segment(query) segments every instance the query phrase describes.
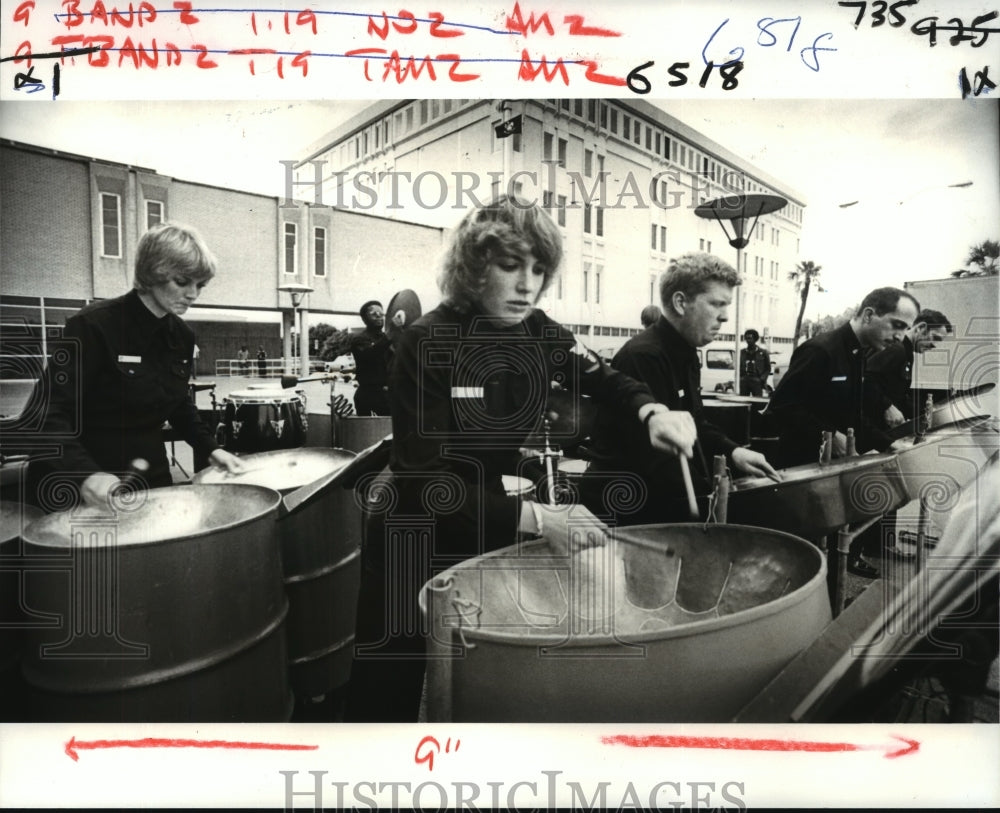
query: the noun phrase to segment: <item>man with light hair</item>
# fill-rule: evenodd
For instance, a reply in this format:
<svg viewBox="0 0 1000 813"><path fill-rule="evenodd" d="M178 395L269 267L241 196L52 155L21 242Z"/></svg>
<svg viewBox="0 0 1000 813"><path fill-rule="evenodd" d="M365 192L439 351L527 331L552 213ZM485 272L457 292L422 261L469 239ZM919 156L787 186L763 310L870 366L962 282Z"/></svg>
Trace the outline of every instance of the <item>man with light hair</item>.
<svg viewBox="0 0 1000 813"><path fill-rule="evenodd" d="M690 412L697 428L696 452L690 465L696 493L709 494L712 481L711 456L724 454L734 471L748 475L778 477L764 455L738 445L705 418L700 391L700 364L696 349L713 341L728 320L728 309L740 280L738 273L724 261L708 253L692 252L673 259L660 281L661 314L654 325L628 341L612 360L612 367L646 384L659 402L671 410ZM619 506L611 512L619 525L686 521L690 520L681 469L676 459L653 449L634 428L623 422L613 408L601 407L592 437L594 457L581 491L595 513L610 513L601 503L604 487L615 472L637 473L645 483L646 493L626 508Z"/></svg>

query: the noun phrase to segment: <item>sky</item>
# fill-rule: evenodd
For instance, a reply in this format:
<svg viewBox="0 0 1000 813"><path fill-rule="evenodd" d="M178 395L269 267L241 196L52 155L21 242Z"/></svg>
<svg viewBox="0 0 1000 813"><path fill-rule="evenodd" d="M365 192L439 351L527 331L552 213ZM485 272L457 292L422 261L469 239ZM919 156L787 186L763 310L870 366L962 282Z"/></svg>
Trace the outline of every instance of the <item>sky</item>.
<svg viewBox="0 0 1000 813"><path fill-rule="evenodd" d="M970 244L1000 237L1000 106L996 101L788 100L711 101L686 99L660 104L665 110L733 152L755 164L802 195L806 203L801 256L821 266L824 292L811 295L808 317L840 313L877 285L902 285L905 281L942 278L963 265ZM0 136L56 149L145 167L176 178L278 196L284 193L284 168L279 161L299 159L308 145L369 104L366 100L300 101L60 102L53 104L0 101ZM970 182L972 186L952 189L949 185Z"/></svg>

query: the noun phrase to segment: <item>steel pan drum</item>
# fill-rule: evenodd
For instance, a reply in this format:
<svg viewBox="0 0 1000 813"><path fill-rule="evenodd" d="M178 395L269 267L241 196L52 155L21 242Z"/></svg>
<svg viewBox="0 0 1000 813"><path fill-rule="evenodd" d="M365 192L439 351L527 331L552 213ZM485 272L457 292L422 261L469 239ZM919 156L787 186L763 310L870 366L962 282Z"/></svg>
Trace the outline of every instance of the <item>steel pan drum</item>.
<svg viewBox="0 0 1000 813"><path fill-rule="evenodd" d="M932 429L919 438L911 436L894 442L890 450L895 454L909 493L915 498L920 499L929 507L938 510L948 510L953 507L954 497L964 486L973 481L991 458L995 457L1000 449L1000 434L992 427L988 415Z"/></svg>
<svg viewBox="0 0 1000 813"><path fill-rule="evenodd" d="M224 400L223 417L224 446L230 452L260 452L304 446L306 440L307 420L305 406L299 394L271 388L233 392Z"/></svg>
<svg viewBox="0 0 1000 813"><path fill-rule="evenodd" d="M19 673L19 664L23 642L23 627L27 621L21 607L21 574L26 565L21 553L21 541L23 529L44 515L39 509L13 501L0 501L0 721L13 721L21 718L25 711L23 697L23 685Z"/></svg>
<svg viewBox="0 0 1000 813"><path fill-rule="evenodd" d="M335 476L358 456L343 449L304 448L243 456L250 471L235 475L211 468L195 474L194 483L243 483L276 489L287 496L326 477L330 482L293 510L279 515L278 524L285 589L289 604L287 632L291 688L301 697L316 697L346 683L350 673L360 573L361 512L351 489L343 489Z"/></svg>
<svg viewBox="0 0 1000 813"><path fill-rule="evenodd" d="M745 477L734 480L729 494L728 521L779 530L813 539L833 532L845 525L880 516L908 502L910 498L894 454L872 454L837 459L825 464L807 464L781 470L782 482L777 483L767 477Z"/></svg>
<svg viewBox="0 0 1000 813"><path fill-rule="evenodd" d="M335 446L354 452L359 452L370 447L392 433L392 426L391 417L387 416L350 416L342 418L338 418L336 422L336 433Z"/></svg>
<svg viewBox="0 0 1000 813"><path fill-rule="evenodd" d="M997 417L995 409L996 397L992 394L996 385L992 383L986 383L955 394L935 402L931 415L931 429L970 419L975 419L985 414ZM887 434L893 440L915 435L917 426L916 419L911 419L891 429ZM919 419L924 420L923 410L921 405Z"/></svg>
<svg viewBox="0 0 1000 813"><path fill-rule="evenodd" d="M36 717L45 720L220 722L263 722L288 720L292 701L287 687L285 624L287 605L281 581L280 553L273 529L280 496L273 490L249 486L166 487L137 494L134 502L113 512L82 508L50 514L25 529L26 555L65 563L64 568L27 573L26 600L33 609L56 614L62 621L55 627L27 629L22 671L36 698Z"/></svg>
<svg viewBox="0 0 1000 813"><path fill-rule="evenodd" d="M449 569L424 587L420 598L428 629L428 716L431 721L510 722L721 722L729 719L802 649L812 643L831 619L823 555L810 543L787 534L734 525L650 525L617 530L614 542L568 557L556 557L544 540L492 552Z"/></svg>

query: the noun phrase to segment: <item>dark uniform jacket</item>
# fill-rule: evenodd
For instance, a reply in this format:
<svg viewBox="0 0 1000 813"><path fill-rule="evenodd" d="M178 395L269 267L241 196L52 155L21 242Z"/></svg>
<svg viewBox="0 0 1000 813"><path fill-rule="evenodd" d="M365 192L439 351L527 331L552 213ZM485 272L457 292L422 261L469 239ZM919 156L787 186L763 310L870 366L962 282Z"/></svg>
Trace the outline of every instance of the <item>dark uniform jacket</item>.
<svg viewBox="0 0 1000 813"><path fill-rule="evenodd" d="M577 344L572 333L536 309L521 324L500 328L476 312L464 313L444 303L409 326L401 335L391 376L393 442L391 464L393 491L399 498L394 512L434 519L434 551L461 559L516 542L520 513L520 500L505 493L501 475L517 475L525 439L539 430L552 381L564 389L614 404L633 426L645 432L636 414L641 405L655 401L647 387L613 370Z"/></svg>
<svg viewBox="0 0 1000 813"><path fill-rule="evenodd" d="M851 325L848 321L836 330L821 334L799 346L792 355L787 371L770 399L767 411L772 414L779 433L779 450L773 464L781 468L818 461L823 431L837 431L846 434L848 427L855 430L857 452L861 453L874 449L881 452L891 444L874 417L870 391L866 397L865 353Z"/></svg>
<svg viewBox="0 0 1000 813"><path fill-rule="evenodd" d="M738 446L705 417L700 391L700 367L697 352L662 315L656 323L628 341L611 361L614 368L646 384L657 401L674 410L691 412L697 428L699 449L690 465L697 493L707 493L711 487L711 460L713 455L729 455ZM676 457L652 449L645 428L624 422L614 408L603 406L598 413L593 439L595 459L588 474L587 502L597 515L607 514L610 507L594 500L595 488L613 472L635 472L645 483L647 498L625 510L611 510L617 522L624 524L686 520L686 501L680 465Z"/></svg>
<svg viewBox="0 0 1000 813"><path fill-rule="evenodd" d="M350 343L350 350L355 360L358 389L354 397L358 415L366 415L373 412L377 415L389 415L387 393L389 360L391 355L391 346L389 338L381 331L374 333L367 330L352 337Z"/></svg>
<svg viewBox="0 0 1000 813"><path fill-rule="evenodd" d="M740 378L756 378L764 382L771 373L769 351L756 345L752 352L745 348L740 350Z"/></svg>
<svg viewBox="0 0 1000 813"><path fill-rule="evenodd" d="M866 384L872 388L871 403L881 423L885 410L892 406L896 406L908 420L914 415L913 396L911 390L913 365L915 356L913 344L909 337L905 337L901 343L891 345L874 354L868 359Z"/></svg>
<svg viewBox="0 0 1000 813"><path fill-rule="evenodd" d="M166 420L197 453L206 456L218 447L209 429L202 423L190 396L189 381L195 336L191 329L174 313L158 318L143 304L135 290L123 296L90 304L68 319L63 334L65 347L55 347L40 383L45 411L43 435L62 446L62 458L33 464L31 477L37 487L46 475L58 474L80 482L96 471L127 475L134 459L143 458L151 465L144 477L151 487L172 484L164 443L163 427Z"/></svg>

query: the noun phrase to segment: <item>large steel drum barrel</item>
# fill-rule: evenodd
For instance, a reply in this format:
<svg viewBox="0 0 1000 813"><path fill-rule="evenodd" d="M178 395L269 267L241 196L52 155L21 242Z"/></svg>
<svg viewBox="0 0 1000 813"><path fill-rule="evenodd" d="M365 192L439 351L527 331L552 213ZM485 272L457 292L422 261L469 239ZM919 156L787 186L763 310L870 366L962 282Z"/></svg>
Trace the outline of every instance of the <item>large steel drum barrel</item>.
<svg viewBox="0 0 1000 813"><path fill-rule="evenodd" d="M1000 435L987 415L935 428L920 436L911 436L895 441L890 449L895 455L909 493L929 508L942 512L951 511L961 489L976 478L991 458L995 457L1000 449Z"/></svg>
<svg viewBox="0 0 1000 813"><path fill-rule="evenodd" d="M23 686L20 676L19 665L23 643L23 628L27 620L21 605L21 576L25 561L22 556L21 545L23 529L44 515L39 509L13 501L0 501L0 721L13 721L21 718L25 711Z"/></svg>
<svg viewBox="0 0 1000 813"><path fill-rule="evenodd" d="M287 685L285 629L287 603L281 583L280 553L273 529L280 498L276 491L254 486L169 487L136 494L133 502L114 511L80 508L53 513L31 524L24 532L27 554L51 568L27 573L26 598L33 610L56 614L58 625L28 628L22 674L33 691L35 720L86 721L269 722L289 719L292 699Z"/></svg>
<svg viewBox="0 0 1000 813"><path fill-rule="evenodd" d="M800 465L781 470L782 482L777 482L765 477L743 477L733 481L728 503L728 519L733 522L779 530L813 539L832 533L846 525L864 521L884 514L908 502L910 497L894 454L870 454L836 459L828 463Z"/></svg>
<svg viewBox="0 0 1000 813"><path fill-rule="evenodd" d="M726 722L800 651L813 642L831 618L823 556L812 544L788 534L735 525L652 525L616 530L613 543L568 557L556 557L544 540L503 549L452 567L427 584L420 595L428 637L427 708L430 721L511 722Z"/></svg>
<svg viewBox="0 0 1000 813"><path fill-rule="evenodd" d="M352 416L337 418L335 445L340 448L355 452L359 452L370 447L392 433L392 427L391 416Z"/></svg>
<svg viewBox="0 0 1000 813"><path fill-rule="evenodd" d="M317 697L348 682L351 665L360 574L361 512L351 489L344 489L335 478L289 513L282 512L276 525L279 533L285 589L290 604L287 628L290 681L294 692L302 698ZM234 476L213 468L195 474L194 483L246 483L274 488L286 496L336 473L356 458L356 454L342 449L306 448L250 454L242 458L249 470Z"/></svg>

